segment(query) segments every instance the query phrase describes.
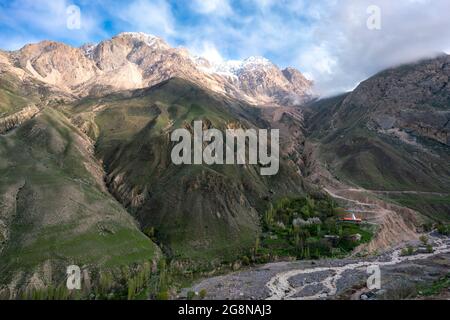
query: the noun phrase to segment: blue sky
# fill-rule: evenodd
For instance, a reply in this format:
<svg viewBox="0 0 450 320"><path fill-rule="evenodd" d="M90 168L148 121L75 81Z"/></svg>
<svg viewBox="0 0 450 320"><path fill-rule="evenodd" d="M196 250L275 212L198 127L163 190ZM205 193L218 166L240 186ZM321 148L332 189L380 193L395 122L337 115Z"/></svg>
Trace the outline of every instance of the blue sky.
<svg viewBox="0 0 450 320"><path fill-rule="evenodd" d="M26 43L47 39L60 41L76 46L89 42L98 42L123 31L140 31L160 36L173 46L185 46L192 52L214 61L229 59L241 59L254 55L265 56L281 67L294 66L315 80L319 91L330 94L351 89L360 81L384 68L444 51L449 52L450 46L450 0L313 0L143 0L114 1L64 0L0 0L0 48L10 50L18 49ZM81 11L81 29L67 29L67 8L71 5L77 5ZM381 30L369 30L366 23L371 14L367 11L372 4L380 8Z"/></svg>
<svg viewBox="0 0 450 320"><path fill-rule="evenodd" d="M289 58L289 52L283 52L281 42L285 42L285 49L288 50L291 44L287 36L295 32L296 46L300 46L306 41L299 41L310 32L310 27L317 18L310 12L319 8L317 3L326 1L318 1L314 4L299 3L296 10L291 10L293 5L285 6L296 1L253 1L196 0L190 1L178 0L94 1L72 0L16 0L10 1L0 0L0 30L3 49L17 49L27 43L48 39L61 41L77 46L87 42L97 42L124 31L138 31L150 33L161 37L174 46L187 46L196 51L205 52L217 50L223 58L238 59L253 55L263 55L281 64ZM73 4L80 7L82 23L80 30L67 30L66 25L67 14L66 8Z"/></svg>

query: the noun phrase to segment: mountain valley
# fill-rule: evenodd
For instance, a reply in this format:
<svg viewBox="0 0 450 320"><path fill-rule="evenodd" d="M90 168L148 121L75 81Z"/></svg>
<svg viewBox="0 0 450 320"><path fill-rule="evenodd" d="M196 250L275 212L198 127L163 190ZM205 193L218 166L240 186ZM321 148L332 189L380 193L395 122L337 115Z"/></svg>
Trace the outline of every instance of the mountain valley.
<svg viewBox="0 0 450 320"><path fill-rule="evenodd" d="M74 48L62 43L47 41L28 45L17 51L0 53L0 297L12 299L27 297L70 297L64 288L67 265L80 265L90 284L77 298L124 298L176 298L178 289L199 279L243 268L261 268L254 264L295 259L299 256L283 256L276 253L258 254L267 242L275 243L296 228L291 220L320 218L326 223L320 204L321 199L332 203L333 218L338 220L355 213L373 232L373 238L357 241L351 256L364 261L375 261L379 254L391 254L436 229L444 230L441 235L432 234L436 254L429 257L438 259L441 252L448 263L447 241L443 236L450 228L450 57L445 55L386 70L366 80L351 92L329 98L317 98L312 82L294 68L281 69L266 59L258 57L216 64L192 55L185 48L173 48L160 38L140 33L123 33L97 44ZM280 130L280 170L276 176L260 176L260 165L174 165L169 157L173 144L169 134L180 127L192 132L195 120L203 121L205 129L214 128L224 131L231 128ZM265 216L285 198L315 200L314 213L292 212L271 223L277 234L268 232ZM287 272L286 262L280 262L269 275ZM150 273L157 279L150 289L145 287ZM279 293L280 285L273 284L271 293Z"/></svg>

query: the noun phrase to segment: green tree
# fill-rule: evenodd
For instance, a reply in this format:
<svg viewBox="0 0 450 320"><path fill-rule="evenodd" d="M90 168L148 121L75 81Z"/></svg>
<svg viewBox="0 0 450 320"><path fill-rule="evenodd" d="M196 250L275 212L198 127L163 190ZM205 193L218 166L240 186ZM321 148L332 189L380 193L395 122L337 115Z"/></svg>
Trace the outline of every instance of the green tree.
<svg viewBox="0 0 450 320"><path fill-rule="evenodd" d="M202 300L203 299L206 297L207 293L206 289L202 289L201 291L200 289L199 296Z"/></svg>
<svg viewBox="0 0 450 320"><path fill-rule="evenodd" d="M427 236L425 235L422 235L420 238L420 242L421 240L422 244L426 246L428 244L428 240L429 240Z"/></svg>

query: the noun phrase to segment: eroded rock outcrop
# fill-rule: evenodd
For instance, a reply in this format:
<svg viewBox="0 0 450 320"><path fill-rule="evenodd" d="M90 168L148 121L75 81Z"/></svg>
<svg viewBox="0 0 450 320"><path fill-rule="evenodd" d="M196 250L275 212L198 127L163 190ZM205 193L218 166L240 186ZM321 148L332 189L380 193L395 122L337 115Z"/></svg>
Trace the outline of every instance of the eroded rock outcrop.
<svg viewBox="0 0 450 320"><path fill-rule="evenodd" d="M39 108L34 105L29 105L31 106L26 107L20 111L13 114L0 119L0 134L4 134L9 131L20 125L24 122L32 118L40 111Z"/></svg>

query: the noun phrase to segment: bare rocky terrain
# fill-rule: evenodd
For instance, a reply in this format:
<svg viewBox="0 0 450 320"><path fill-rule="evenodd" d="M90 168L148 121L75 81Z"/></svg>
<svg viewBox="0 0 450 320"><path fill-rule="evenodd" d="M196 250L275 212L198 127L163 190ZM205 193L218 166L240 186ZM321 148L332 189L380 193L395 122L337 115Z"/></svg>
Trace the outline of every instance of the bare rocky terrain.
<svg viewBox="0 0 450 320"><path fill-rule="evenodd" d="M146 88L176 77L188 80L207 89L256 105L295 105L309 100L313 97L312 82L306 79L298 70L291 68L281 70L268 60L261 57L251 57L243 61L229 61L219 65L215 65L203 58L193 56L185 48L172 48L163 40L157 37L141 33L129 33L125 32L98 44L85 45L80 48L74 48L62 43L47 41L27 45L18 51L2 53L0 63L9 64L9 68L20 74L25 74L45 83L56 87L63 91L79 97L90 95L100 95L110 92Z"/></svg>
<svg viewBox="0 0 450 320"><path fill-rule="evenodd" d="M434 247L434 252L402 257L400 247L380 254L363 258L353 257L335 260L304 261L272 263L227 275L206 279L181 292L180 298L185 297L188 290L196 292L206 290L207 294L206 299L254 300L271 299L304 300L319 299L396 299L415 298L418 293L420 286L431 283L447 275L450 267L450 238L433 235L430 239ZM381 288L373 290L367 289L367 280L370 275L367 271L367 266L379 266L381 271ZM416 241L409 245L419 245Z"/></svg>

